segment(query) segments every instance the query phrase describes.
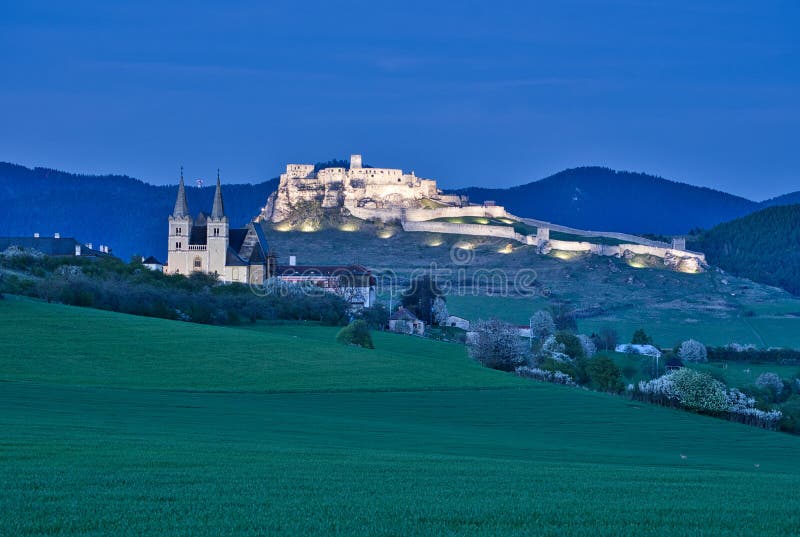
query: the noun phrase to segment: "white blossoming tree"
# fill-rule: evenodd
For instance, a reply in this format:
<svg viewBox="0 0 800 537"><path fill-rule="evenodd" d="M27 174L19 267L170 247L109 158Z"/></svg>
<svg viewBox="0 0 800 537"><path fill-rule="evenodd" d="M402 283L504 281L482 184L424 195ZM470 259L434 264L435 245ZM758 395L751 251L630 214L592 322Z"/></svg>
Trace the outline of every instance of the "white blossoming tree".
<svg viewBox="0 0 800 537"><path fill-rule="evenodd" d="M695 340L691 339L682 343L679 349L678 354L681 360L688 362L707 362L707 351L705 345Z"/></svg>
<svg viewBox="0 0 800 537"><path fill-rule="evenodd" d="M541 310L533 314L533 315L530 319L530 323L532 332L531 336L538 341L543 341L547 338L555 333L556 329L555 323L553 317L549 311Z"/></svg>
<svg viewBox="0 0 800 537"><path fill-rule="evenodd" d="M469 346L470 356L487 367L505 371L513 371L518 367L523 365L526 361L525 346L520 336L517 328L512 325L496 319L486 321L478 321L475 326L476 334Z"/></svg>
<svg viewBox="0 0 800 537"><path fill-rule="evenodd" d="M432 305L432 317L436 324L442 326L446 325L449 312L445 300L441 297L436 297Z"/></svg>

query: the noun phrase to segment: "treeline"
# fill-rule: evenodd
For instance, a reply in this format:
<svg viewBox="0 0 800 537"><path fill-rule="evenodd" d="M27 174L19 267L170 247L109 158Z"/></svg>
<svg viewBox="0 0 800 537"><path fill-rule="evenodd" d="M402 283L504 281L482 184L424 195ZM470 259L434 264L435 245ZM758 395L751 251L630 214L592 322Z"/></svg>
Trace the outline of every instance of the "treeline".
<svg viewBox="0 0 800 537"><path fill-rule="evenodd" d="M697 249L705 253L709 262L735 275L783 288L796 295L800 295L800 205L787 205L768 208L738 219L717 226L700 234L698 238Z"/></svg>
<svg viewBox="0 0 800 537"><path fill-rule="evenodd" d="M344 325L349 319L349 305L343 298L311 286L301 286L272 282L266 288L253 290L242 284L221 284L212 277L204 274L195 274L187 278L179 275L167 275L149 270L137 262L126 263L112 258L96 260L19 255L11 257L0 256L0 267L11 269L19 274L5 273L0 281L0 292L23 295L66 304L146 316L208 324L226 325L263 320L300 320L315 321L331 325Z"/></svg>
<svg viewBox="0 0 800 537"><path fill-rule="evenodd" d="M32 168L0 162L0 227L4 236L32 236L36 231L47 237L58 231L62 237L73 237L80 241L111 245L115 254L127 259L134 254L154 255L162 260L166 252L167 216L172 212L176 198L179 169L175 170L175 182L166 186L155 186L127 176L111 175L98 176L74 174L43 168ZM259 213L268 196L277 186L277 178L257 184L230 184L234 179L225 177L223 172L223 190L226 212L233 227L243 226ZM186 178L188 203L193 217L200 211L211 212L214 192L213 170L205 170L206 186L198 188L193 185L198 171L191 172Z"/></svg>

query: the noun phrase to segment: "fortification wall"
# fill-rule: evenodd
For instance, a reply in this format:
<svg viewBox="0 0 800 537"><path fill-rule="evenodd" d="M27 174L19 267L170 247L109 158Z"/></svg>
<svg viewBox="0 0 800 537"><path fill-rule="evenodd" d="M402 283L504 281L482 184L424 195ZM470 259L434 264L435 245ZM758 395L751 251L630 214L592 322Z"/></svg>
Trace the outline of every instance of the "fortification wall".
<svg viewBox="0 0 800 537"><path fill-rule="evenodd" d="M422 221L410 221L406 220L402 222L404 231L415 232L425 232L479 236L509 239L531 246L547 246L551 249L572 252L585 252L597 255L622 257L626 251L641 255L649 255L665 259L669 257L682 258L691 258L705 264L705 256L701 253L677 250L669 247L663 247L632 243L627 243L619 245L607 245L581 241L545 240L533 235L523 235L514 231L513 227L475 224L461 224L444 222Z"/></svg>
<svg viewBox="0 0 800 537"><path fill-rule="evenodd" d="M489 207L477 206L467 206L463 207L447 207L432 209L407 209L405 213L405 221L419 222L443 218L472 217L481 217L500 218L506 216L506 212L503 207L493 206Z"/></svg>

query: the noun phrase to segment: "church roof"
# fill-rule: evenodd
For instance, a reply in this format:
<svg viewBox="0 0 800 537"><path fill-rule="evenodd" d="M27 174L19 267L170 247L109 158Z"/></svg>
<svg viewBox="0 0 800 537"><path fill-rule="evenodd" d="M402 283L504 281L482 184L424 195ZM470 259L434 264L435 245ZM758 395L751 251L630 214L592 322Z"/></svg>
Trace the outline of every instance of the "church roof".
<svg viewBox="0 0 800 537"><path fill-rule="evenodd" d="M219 219L225 217L224 210L224 206L221 189L219 174L219 170L218 169L216 189L211 216L211 218L215 219Z"/></svg>
<svg viewBox="0 0 800 537"><path fill-rule="evenodd" d="M163 263L158 260L153 256L150 256L144 260L143 264L147 265L151 264L156 265L163 265Z"/></svg>
<svg viewBox="0 0 800 537"><path fill-rule="evenodd" d="M188 205L185 188L182 169L181 170L181 176L179 184L177 196L173 212L173 217L184 217L189 215Z"/></svg>

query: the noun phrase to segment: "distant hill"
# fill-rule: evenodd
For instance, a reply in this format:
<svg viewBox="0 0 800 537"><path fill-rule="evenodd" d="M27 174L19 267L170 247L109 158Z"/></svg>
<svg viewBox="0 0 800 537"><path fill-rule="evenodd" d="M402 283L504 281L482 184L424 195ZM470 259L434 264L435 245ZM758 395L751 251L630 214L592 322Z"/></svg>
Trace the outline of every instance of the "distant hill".
<svg viewBox="0 0 800 537"><path fill-rule="evenodd" d="M173 211L178 186L154 186L130 177L115 175L97 176L72 174L44 168L31 168L0 162L0 236L28 236L37 232L44 236L58 232L64 237L74 237L81 241L110 245L115 255L127 260L132 254L153 255L166 262L166 241L167 217ZM225 208L232 226L242 226L251 220L260 210L269 195L277 186L277 179L257 184L224 185ZM199 188L187 188L189 206L193 216L202 210L209 213L212 205L214 186Z"/></svg>
<svg viewBox="0 0 800 537"><path fill-rule="evenodd" d="M762 208L785 205L800 204L800 190L795 192L789 193L773 198L764 201L759 204Z"/></svg>
<svg viewBox="0 0 800 537"><path fill-rule="evenodd" d="M760 204L746 199L714 190L676 182L644 174L617 171L598 167L584 167L566 170L542 180L507 189L469 188L455 191L467 195L475 202L494 200L516 214L585 229L667 235L685 233L697 227L707 229L719 223L746 215L766 206L800 200L800 193L789 194ZM164 258L166 254L166 219L173 209L177 186L155 186L127 176L113 175L97 176L73 174L42 168L32 168L0 162L0 236L62 233L88 243L111 245L115 254L125 259L136 253ZM278 178L255 184L224 184L225 207L233 226L242 226L259 213L269 194L277 188ZM201 210L210 211L213 195L213 186L201 188L187 187L189 204L193 216ZM334 160L319 165L347 165L345 161Z"/></svg>
<svg viewBox="0 0 800 537"><path fill-rule="evenodd" d="M759 204L750 200L715 190L672 181L651 175L620 171L599 167L582 167L565 170L542 180L506 189L470 188L454 191L468 196L473 203L492 200L505 207L512 213L579 228L600 231L618 231L630 233L681 234L698 227L705 228L748 214L758 209Z"/></svg>
<svg viewBox="0 0 800 537"><path fill-rule="evenodd" d="M721 224L702 234L696 247L706 253L708 261L733 274L771 285L781 287L796 295L800 295L800 204L767 208L733 221Z"/></svg>

